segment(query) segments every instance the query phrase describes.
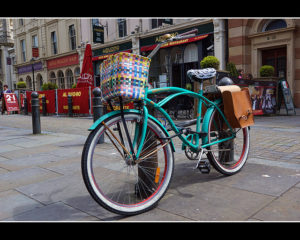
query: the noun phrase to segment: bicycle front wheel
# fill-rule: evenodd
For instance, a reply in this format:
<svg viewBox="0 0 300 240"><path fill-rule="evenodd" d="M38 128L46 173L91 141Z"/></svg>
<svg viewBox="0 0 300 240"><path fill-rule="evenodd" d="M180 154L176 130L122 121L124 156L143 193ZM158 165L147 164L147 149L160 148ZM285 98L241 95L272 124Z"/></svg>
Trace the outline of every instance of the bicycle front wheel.
<svg viewBox="0 0 300 240"><path fill-rule="evenodd" d="M129 156L130 146L120 114L106 120L97 127L89 136L85 144L82 155L82 173L85 184L90 194L100 205L108 210L118 214L127 215L138 214L147 211L156 206L159 201L167 191L172 175L174 166L173 165L174 160L173 153L170 143L166 139L167 135L158 124L150 119L148 119L145 139L140 157L136 163ZM131 141L136 142L133 146L136 153L140 141L140 133L143 122L143 118L140 114L132 113L125 113L124 118ZM99 139L103 138L104 135L104 142L99 144ZM122 146L126 147L126 152Z"/></svg>
<svg viewBox="0 0 300 240"><path fill-rule="evenodd" d="M247 160L249 152L250 144L250 136L249 127L243 128L237 128L233 129L235 134L235 138L222 142L214 144L207 148L208 150L208 158L210 162L216 170L225 175L232 175L240 171L245 164ZM224 139L228 138L232 135L226 124L224 120L217 110L216 108L212 114L209 122L208 133L208 142L210 143Z"/></svg>

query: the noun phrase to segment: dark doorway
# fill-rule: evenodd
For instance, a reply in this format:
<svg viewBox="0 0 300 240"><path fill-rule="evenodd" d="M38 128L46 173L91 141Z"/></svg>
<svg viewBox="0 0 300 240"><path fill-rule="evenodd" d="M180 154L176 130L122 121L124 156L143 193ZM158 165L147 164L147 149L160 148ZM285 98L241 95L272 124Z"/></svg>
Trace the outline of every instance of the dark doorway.
<svg viewBox="0 0 300 240"><path fill-rule="evenodd" d="M286 80L286 58L287 54L286 51L286 47L282 47L282 48L271 49L265 50L262 51L262 65L269 65L273 66L275 70L274 75L274 77L284 77Z"/></svg>

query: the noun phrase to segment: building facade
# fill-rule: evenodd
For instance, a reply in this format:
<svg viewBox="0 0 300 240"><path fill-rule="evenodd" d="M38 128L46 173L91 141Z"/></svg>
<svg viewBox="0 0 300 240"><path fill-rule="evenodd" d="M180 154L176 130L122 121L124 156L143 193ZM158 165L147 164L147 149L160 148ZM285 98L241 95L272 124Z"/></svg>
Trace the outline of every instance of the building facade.
<svg viewBox="0 0 300 240"><path fill-rule="evenodd" d="M13 84L15 81L15 76L13 71L14 55L14 50L13 45L14 47L13 34L13 21L10 19L0 19L0 91L1 91L4 84L7 84L10 89L13 89Z"/></svg>
<svg viewBox="0 0 300 240"><path fill-rule="evenodd" d="M200 68L200 62L206 55L215 55L220 61L220 68L225 69L226 57L223 53L225 45L225 27L224 20L220 19L181 18L166 19L142 18L127 18L125 19L92 19L90 23L90 29L94 29L94 25L102 26L104 39L103 43L94 43L92 40L93 59L95 78L95 84L99 86L99 66L110 54L114 54L121 51L130 52L147 56L154 48L164 34L175 35L195 29L199 30L196 36L182 41L175 41L161 48L152 59L149 75L149 81L154 87L171 86L185 87L189 80L186 76L186 71L192 68ZM95 31L90 31L94 35ZM96 38L92 37L90 39L94 40Z"/></svg>
<svg viewBox="0 0 300 240"><path fill-rule="evenodd" d="M26 82L27 89L37 90L41 90L43 83L52 82L62 89L71 88L80 74L80 58L83 51L80 47L81 41L81 30L80 19L40 19L18 18L14 20L14 36L16 59L15 69L17 81L22 81Z"/></svg>
<svg viewBox="0 0 300 240"><path fill-rule="evenodd" d="M260 77L259 70L262 65L272 65L275 69L275 77L284 77L287 81L291 90L295 106L300 108L300 19L228 19L228 38L229 60L230 61L236 64L237 68L243 69L245 74L250 73L253 75L254 79Z"/></svg>

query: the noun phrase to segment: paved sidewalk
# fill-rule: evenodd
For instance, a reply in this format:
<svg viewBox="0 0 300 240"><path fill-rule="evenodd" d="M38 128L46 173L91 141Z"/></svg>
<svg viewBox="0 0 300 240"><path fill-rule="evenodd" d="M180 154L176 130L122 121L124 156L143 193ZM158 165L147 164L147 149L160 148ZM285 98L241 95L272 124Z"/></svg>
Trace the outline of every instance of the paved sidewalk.
<svg viewBox="0 0 300 240"><path fill-rule="evenodd" d="M213 169L209 175L202 174L194 168L196 163L187 159L181 149L180 141L175 141L176 150L175 157L175 170L173 180L167 193L156 208L146 213L135 216L125 217L108 212L97 204L89 195L82 180L80 163L82 147L89 132L87 130L92 123L92 118L41 117L42 134L32 135L31 117L22 115L0 115L0 221L169 221L300 221L300 109L297 109L297 116L289 116L255 117L256 124L251 129L251 153L247 163L241 172L231 177L224 177Z"/></svg>

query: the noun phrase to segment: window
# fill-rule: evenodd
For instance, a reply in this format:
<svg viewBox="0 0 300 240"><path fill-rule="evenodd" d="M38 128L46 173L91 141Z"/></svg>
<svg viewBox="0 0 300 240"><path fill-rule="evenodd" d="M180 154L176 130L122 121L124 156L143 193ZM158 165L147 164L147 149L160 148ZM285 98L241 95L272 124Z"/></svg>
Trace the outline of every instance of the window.
<svg viewBox="0 0 300 240"><path fill-rule="evenodd" d="M263 28L263 32L268 31L269 31L282 28L286 28L287 26L286 22L283 20L278 19L276 20L272 20L268 22L267 23Z"/></svg>
<svg viewBox="0 0 300 240"><path fill-rule="evenodd" d="M126 21L125 19L119 19L117 20L118 22L118 27L119 33L119 37L123 37L127 36Z"/></svg>
<svg viewBox="0 0 300 240"><path fill-rule="evenodd" d="M51 33L51 50L52 54L57 54L57 41L56 32L54 31L52 32Z"/></svg>
<svg viewBox="0 0 300 240"><path fill-rule="evenodd" d="M19 26L23 26L24 24L22 17L20 20L19 18Z"/></svg>
<svg viewBox="0 0 300 240"><path fill-rule="evenodd" d="M152 29L157 28L161 26L162 26L163 19L151 19L151 25Z"/></svg>
<svg viewBox="0 0 300 240"><path fill-rule="evenodd" d="M24 39L20 41L21 49L21 53L22 61L25 62L26 60L26 53L25 44L25 40Z"/></svg>
<svg viewBox="0 0 300 240"><path fill-rule="evenodd" d="M99 26L100 25L99 20L100 19L92 19L92 26L97 25L95 26Z"/></svg>
<svg viewBox="0 0 300 240"><path fill-rule="evenodd" d="M75 29L74 25L70 25L69 28L69 34L70 44L70 48L71 50L75 50L76 48L76 36Z"/></svg>
<svg viewBox="0 0 300 240"><path fill-rule="evenodd" d="M34 48L38 47L38 40L37 35L33 35L32 38L32 47Z"/></svg>

